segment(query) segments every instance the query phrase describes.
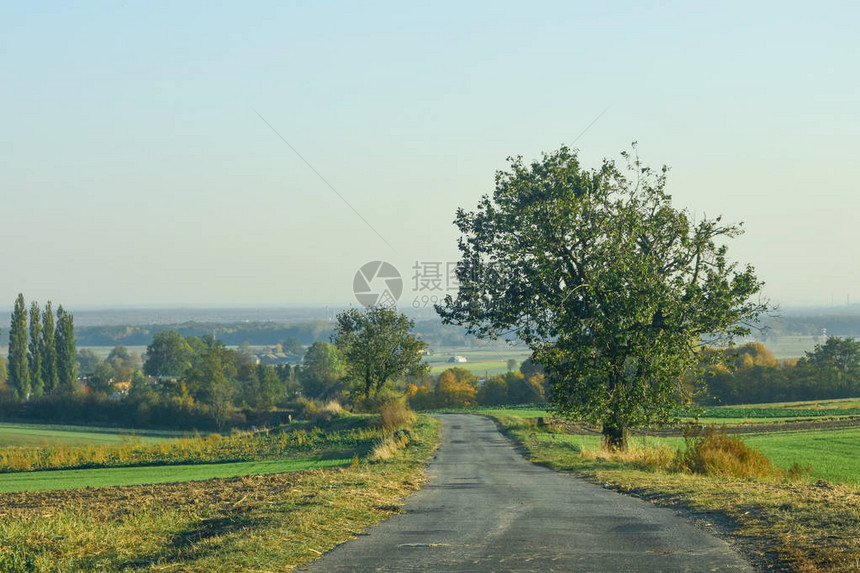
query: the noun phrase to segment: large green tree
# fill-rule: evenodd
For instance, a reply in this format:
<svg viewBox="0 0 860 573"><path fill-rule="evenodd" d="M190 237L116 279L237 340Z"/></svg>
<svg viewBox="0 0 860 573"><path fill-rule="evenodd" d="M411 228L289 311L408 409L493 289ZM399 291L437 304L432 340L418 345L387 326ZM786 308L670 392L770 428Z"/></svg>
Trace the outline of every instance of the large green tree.
<svg viewBox="0 0 860 573"><path fill-rule="evenodd" d="M11 324L9 334L8 357L8 380L14 388L19 399L27 399L31 393L30 378L30 373L28 365L28 335L27 312L23 294L19 294L15 302L11 318Z"/></svg>
<svg viewBox="0 0 860 573"><path fill-rule="evenodd" d="M428 368L422 361L422 353L427 344L413 334L414 322L393 309L379 306L362 311L351 309L338 314L335 332L331 338L344 358L348 377L355 385L358 393L368 397L379 392L386 382L407 374L420 374Z"/></svg>
<svg viewBox="0 0 860 573"><path fill-rule="evenodd" d="M509 170L497 172L493 196L483 196L475 211L458 210L455 223L463 235L459 243L462 256L457 268L459 291L436 308L446 323L460 324L479 337L517 336L532 348L535 360L545 367L552 385L551 405L559 414L601 424L607 448L625 448L628 428L673 422L678 402L685 399L681 376L696 364L703 335L725 340L748 331L744 324L756 318L767 306L750 300L762 287L750 266L739 268L728 260L726 242L741 233L740 226L725 224L719 219L697 218L673 207L665 188L667 169L655 171L641 164L637 157L624 153L627 170L606 159L599 169L582 169L575 151L564 147L530 164L511 157Z"/></svg>
<svg viewBox="0 0 860 573"><path fill-rule="evenodd" d="M41 310L37 301L32 301L29 313L29 347L28 357L30 373L30 381L32 392L34 396L41 396L44 391L44 384L42 374L41 332Z"/></svg>
<svg viewBox="0 0 860 573"><path fill-rule="evenodd" d="M57 363L58 388L65 392L74 392L77 388L77 361L76 340L74 330L74 322L73 315L65 311L62 305L59 305L56 313L57 317L55 340Z"/></svg>
<svg viewBox="0 0 860 573"><path fill-rule="evenodd" d="M52 303L48 301L42 314L42 331L40 343L42 375L44 387L44 393L49 394L53 392L57 388L59 381L57 367L57 352L55 338L56 337L54 314L52 308Z"/></svg>

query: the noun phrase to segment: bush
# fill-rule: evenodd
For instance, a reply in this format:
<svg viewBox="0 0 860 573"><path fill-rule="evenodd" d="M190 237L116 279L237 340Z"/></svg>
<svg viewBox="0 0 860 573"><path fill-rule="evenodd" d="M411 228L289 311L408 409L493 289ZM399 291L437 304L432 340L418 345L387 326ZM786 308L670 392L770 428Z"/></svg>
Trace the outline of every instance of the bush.
<svg viewBox="0 0 860 573"><path fill-rule="evenodd" d="M354 411L362 413L379 413L383 405L389 402L405 398L402 393L388 387L384 387L378 392L370 396L362 396L354 400Z"/></svg>
<svg viewBox="0 0 860 573"><path fill-rule="evenodd" d="M309 420L315 417L319 411L320 407L317 403L304 397L300 397L295 401L296 414L300 419Z"/></svg>
<svg viewBox="0 0 860 573"><path fill-rule="evenodd" d="M330 400L317 409L310 417L312 422L327 421L341 416L344 411L339 401L334 400Z"/></svg>
<svg viewBox="0 0 860 573"><path fill-rule="evenodd" d="M413 411L409 409L404 398L388 401L380 406L379 411L382 429L387 432L392 432L398 429L403 428L410 427L414 424L416 417Z"/></svg>
<svg viewBox="0 0 860 573"><path fill-rule="evenodd" d="M771 460L758 450L747 445L738 437L728 435L724 426L721 431L709 426L698 437L688 438L686 450L677 452L674 462L675 470L710 476L727 477L747 479L768 477L774 473Z"/></svg>

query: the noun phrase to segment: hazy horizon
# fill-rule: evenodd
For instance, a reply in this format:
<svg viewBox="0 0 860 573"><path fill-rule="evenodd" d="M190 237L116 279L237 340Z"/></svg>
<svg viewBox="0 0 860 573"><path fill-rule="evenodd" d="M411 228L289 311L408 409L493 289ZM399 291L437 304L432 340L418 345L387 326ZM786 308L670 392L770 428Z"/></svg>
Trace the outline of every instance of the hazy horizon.
<svg viewBox="0 0 860 573"><path fill-rule="evenodd" d="M566 143L579 148L583 165L596 168L604 157L615 158L635 140L646 164L671 166L668 188L676 207L745 224L746 234L730 243L730 258L753 265L766 283L763 295L784 307L841 305L860 298L854 249L860 242L860 169L854 153L860 132L858 50L853 31L860 7L844 3L732 3L703 7L680 3L483 3L287 5L268 1L240 7L190 2L180 5L64 4L6 5L2 21L4 88L0 93L3 211L0 217L0 308L11 305L16 295L69 308L271 307L357 304L352 292L355 273L368 261L390 261L403 277L402 305L445 294L414 288L413 265L457 262L455 209L473 209L511 154L533 159Z"/></svg>

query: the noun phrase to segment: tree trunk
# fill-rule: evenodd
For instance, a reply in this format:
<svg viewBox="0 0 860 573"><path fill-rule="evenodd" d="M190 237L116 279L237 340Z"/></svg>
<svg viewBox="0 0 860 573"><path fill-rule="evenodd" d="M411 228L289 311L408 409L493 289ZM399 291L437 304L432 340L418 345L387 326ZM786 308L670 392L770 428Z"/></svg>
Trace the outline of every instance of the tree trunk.
<svg viewBox="0 0 860 573"><path fill-rule="evenodd" d="M603 437L602 442L603 449L611 451L627 451L627 442L629 433L628 428L624 427L620 424L611 422L604 422L602 430Z"/></svg>

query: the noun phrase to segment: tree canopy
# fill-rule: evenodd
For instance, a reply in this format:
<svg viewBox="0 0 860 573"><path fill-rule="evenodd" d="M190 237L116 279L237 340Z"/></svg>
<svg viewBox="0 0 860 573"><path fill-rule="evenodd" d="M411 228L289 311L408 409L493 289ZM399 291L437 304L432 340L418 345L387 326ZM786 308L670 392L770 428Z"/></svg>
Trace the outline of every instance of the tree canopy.
<svg viewBox="0 0 860 573"><path fill-rule="evenodd" d="M690 213L674 208L665 189L667 168L656 171L642 165L635 155L624 153L627 170L606 159L599 169L583 169L574 150L563 147L530 164L511 157L509 170L497 172L494 195L482 197L475 211L458 210L454 221L462 234L457 275L460 287L456 297L449 296L436 309L446 323L463 325L478 337L517 336L532 348L535 360L544 366L552 385L550 403L558 413L602 425L606 446L625 447L629 427L670 422L683 395L682 374L696 363L703 335L722 340L747 332L746 323L755 319L767 306L750 300L762 287L752 268L728 261L726 241L741 234L741 226L722 223L721 218L696 220Z"/></svg>

